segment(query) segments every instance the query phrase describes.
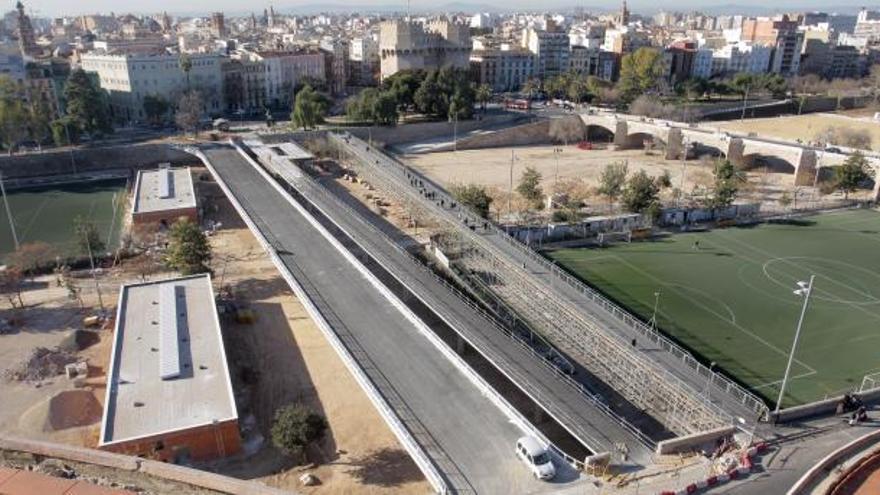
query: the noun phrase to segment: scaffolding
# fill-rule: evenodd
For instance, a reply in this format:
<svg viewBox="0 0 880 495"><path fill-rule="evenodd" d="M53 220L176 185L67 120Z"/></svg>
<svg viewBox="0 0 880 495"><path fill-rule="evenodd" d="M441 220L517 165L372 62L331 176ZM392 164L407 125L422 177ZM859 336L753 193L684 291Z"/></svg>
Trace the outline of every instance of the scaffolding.
<svg viewBox="0 0 880 495"><path fill-rule="evenodd" d="M525 320L536 331L583 366L588 371L631 403L659 421L672 432L681 435L696 433L732 424L733 417L672 373L613 335L591 316L554 291L552 285L536 277L483 236L494 229L494 225L456 206L452 198L438 193L436 188L362 141L349 135L332 134L328 136L362 179L405 204L414 215L431 218L444 226L444 249L459 254L456 263L469 274L478 276L482 285Z"/></svg>

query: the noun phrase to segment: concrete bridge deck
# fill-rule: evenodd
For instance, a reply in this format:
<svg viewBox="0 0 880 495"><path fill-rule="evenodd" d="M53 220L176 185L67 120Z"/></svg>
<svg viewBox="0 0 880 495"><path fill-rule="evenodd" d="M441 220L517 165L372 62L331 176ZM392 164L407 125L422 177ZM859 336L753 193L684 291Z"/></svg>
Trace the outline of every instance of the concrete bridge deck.
<svg viewBox="0 0 880 495"><path fill-rule="evenodd" d="M271 187L265 177L232 147L217 145L201 149L212 170L228 189L292 276L303 286L366 373L454 493L526 493L555 491L559 486L534 480L513 453L514 441L524 433L420 332L418 324L391 300L378 291L368 278L321 233L310 220L292 206L290 197ZM571 472L560 476L559 483L572 482Z"/></svg>

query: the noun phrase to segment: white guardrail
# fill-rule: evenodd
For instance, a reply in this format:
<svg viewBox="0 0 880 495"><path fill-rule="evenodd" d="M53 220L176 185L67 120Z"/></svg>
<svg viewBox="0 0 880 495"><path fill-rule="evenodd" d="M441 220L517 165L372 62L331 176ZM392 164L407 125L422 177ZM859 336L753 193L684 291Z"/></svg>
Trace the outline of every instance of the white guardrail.
<svg viewBox="0 0 880 495"><path fill-rule="evenodd" d="M341 340L303 286L295 279L268 240L214 168L209 159L197 147L183 146L180 148L199 158L211 172L235 209L251 230L263 248L269 255L279 272L305 307L311 317L367 395L385 421L421 470L434 490L440 494L449 493L449 488L445 480L398 416L346 346Z"/></svg>
<svg viewBox="0 0 880 495"><path fill-rule="evenodd" d="M619 320L690 367L717 389L723 391L752 411L758 417L766 418L769 410L764 402L741 386L725 376L710 369L698 361L691 353L636 318L581 281L573 277L525 244L521 243L491 221L478 216L464 205L460 205L471 217L472 221L485 222L499 237L562 280L574 289L602 307ZM416 176L433 187L438 192L450 201L455 201L443 188L417 171L408 167L396 160L384 155L386 161L397 167L403 172ZM339 137L330 132L329 136Z"/></svg>
<svg viewBox="0 0 880 495"><path fill-rule="evenodd" d="M615 417L613 412L585 387L560 371L553 363L526 344L520 338L497 323L494 318L472 302L468 297L428 268L403 247L385 233L367 221L357 212L304 173L294 175L273 163L276 173L307 198L300 188L304 186L346 212L352 218L375 234L391 247L400 253L419 270L441 284L462 302L518 345L527 351L567 384L580 393L582 397L619 422L641 442L653 450L654 442L635 427L622 418ZM577 423L571 417L554 405L552 400L541 392L542 388L531 384L529 380L521 375L510 376L506 370L511 370L511 366L495 366L537 403L542 405L550 415L557 418L562 423L572 425ZM520 423L524 424L531 434L539 437L558 455L576 468L583 469L584 462L569 455L554 445L537 430L489 385L484 385L503 403L509 414L515 415ZM491 362L506 363L505 359L481 345L475 345L473 338L463 334L460 330L468 328L454 317L437 314L476 350ZM308 200L318 211L364 250L374 256L373 251L365 248L362 244L313 201ZM408 283L392 273L394 278L428 307L433 307L419 295ZM569 432L576 436L591 437L583 432ZM593 444L609 443L592 440Z"/></svg>

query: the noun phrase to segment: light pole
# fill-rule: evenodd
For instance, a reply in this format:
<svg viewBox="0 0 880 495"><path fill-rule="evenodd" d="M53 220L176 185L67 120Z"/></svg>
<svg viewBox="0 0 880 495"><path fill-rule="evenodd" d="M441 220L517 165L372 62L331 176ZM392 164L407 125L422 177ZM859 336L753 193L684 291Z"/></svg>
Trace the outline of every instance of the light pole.
<svg viewBox="0 0 880 495"><path fill-rule="evenodd" d="M682 136L682 168L679 191L679 201L683 200L685 178L686 174L686 163L688 151L689 140L686 136Z"/></svg>
<svg viewBox="0 0 880 495"><path fill-rule="evenodd" d="M650 322L652 329L656 331L657 323L657 314L659 303L659 299L661 294L659 290L654 292L655 302L652 315Z"/></svg>
<svg viewBox="0 0 880 495"><path fill-rule="evenodd" d="M5 190L2 173L0 173L0 193L2 196L4 204L11 230L15 249L18 250L19 246L19 240L15 228L14 219L11 212Z"/></svg>
<svg viewBox="0 0 880 495"><path fill-rule="evenodd" d="M716 362L712 361L708 368L708 373L706 386L705 393L706 398L711 401L710 390L711 383L713 374L713 370L716 365Z"/></svg>
<svg viewBox="0 0 880 495"><path fill-rule="evenodd" d="M563 151L561 147L555 147L553 151L554 156L555 160L555 169L554 190L558 185L559 163L559 156Z"/></svg>
<svg viewBox="0 0 880 495"><path fill-rule="evenodd" d="M800 281L796 282L799 288L793 291L794 294L803 297L804 300L798 323L781 386L774 413L778 413L780 411L791 368L802 328L802 326L812 291L814 282L814 275L810 275L809 282Z"/></svg>

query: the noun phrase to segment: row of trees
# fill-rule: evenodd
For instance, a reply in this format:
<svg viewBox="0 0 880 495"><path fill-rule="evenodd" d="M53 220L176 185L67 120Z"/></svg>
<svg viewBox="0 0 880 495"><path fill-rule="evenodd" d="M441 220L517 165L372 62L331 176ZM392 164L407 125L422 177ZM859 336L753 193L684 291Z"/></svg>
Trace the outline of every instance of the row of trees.
<svg viewBox="0 0 880 495"><path fill-rule="evenodd" d="M492 93L488 86L474 87L466 70L449 67L427 72L420 70L411 70L401 71L385 79L381 87L368 89L349 99L346 105L346 115L351 121L368 122L379 125L391 125L397 122L399 116L413 110L432 117L453 120L468 119L472 117L475 103L479 102L484 106L491 99Z"/></svg>
<svg viewBox="0 0 880 495"><path fill-rule="evenodd" d="M97 136L113 132L108 103L105 95L100 89L96 81L80 68L71 72L64 86L63 97L66 108L66 114L55 120L50 121L51 112L51 102L46 101L44 95L13 80L7 76L0 76L0 142L10 153L21 141L28 140L42 143L51 138L58 146L78 141L82 134Z"/></svg>

